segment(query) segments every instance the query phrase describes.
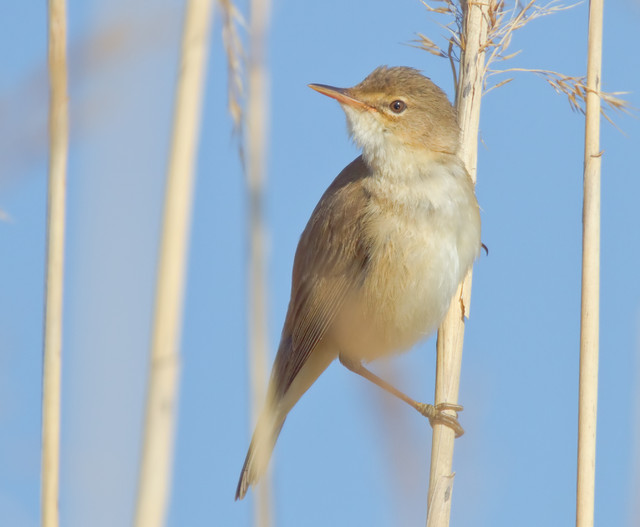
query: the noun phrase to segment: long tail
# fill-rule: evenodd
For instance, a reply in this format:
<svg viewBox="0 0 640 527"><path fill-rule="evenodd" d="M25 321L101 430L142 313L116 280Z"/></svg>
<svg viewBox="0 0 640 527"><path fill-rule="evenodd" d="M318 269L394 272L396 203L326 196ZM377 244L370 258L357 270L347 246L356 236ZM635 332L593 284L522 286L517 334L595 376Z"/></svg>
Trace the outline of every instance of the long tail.
<svg viewBox="0 0 640 527"><path fill-rule="evenodd" d="M275 445L285 420L286 415L281 415L273 411L269 407L265 407L260 417L251 441L249 448L240 476L234 500L243 499L247 492L249 487L257 483L266 471Z"/></svg>
<svg viewBox="0 0 640 527"><path fill-rule="evenodd" d="M303 362L302 366L291 374L287 369L279 365L279 361L287 361L290 357L291 338L286 338L282 342L276 358L268 390L267 403L260 416L245 460L237 487L235 499L243 499L249 487L257 482L266 470L277 439L288 413L300 398L318 377L336 357L336 352L331 348L317 347Z"/></svg>

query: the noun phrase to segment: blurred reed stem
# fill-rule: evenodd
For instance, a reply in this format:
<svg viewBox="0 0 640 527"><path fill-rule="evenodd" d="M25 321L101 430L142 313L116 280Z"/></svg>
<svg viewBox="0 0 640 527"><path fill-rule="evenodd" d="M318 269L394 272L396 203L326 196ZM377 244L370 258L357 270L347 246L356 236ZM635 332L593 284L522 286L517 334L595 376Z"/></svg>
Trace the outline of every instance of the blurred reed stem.
<svg viewBox="0 0 640 527"><path fill-rule="evenodd" d="M247 183L249 199L248 214L249 241L248 312L249 338L249 370L251 399L251 422L255 425L265 397L268 372L268 342L266 264L266 230L264 214L264 199L267 159L268 97L268 75L265 57L270 6L269 0L251 0L250 37L250 51L248 67L248 95L246 121L247 143ZM272 500L272 486L269 470L255 490L254 523L255 527L270 527L273 523Z"/></svg>
<svg viewBox="0 0 640 527"><path fill-rule="evenodd" d="M155 306L150 355L145 424L135 517L135 527L160 527L165 524L170 492L174 436L177 418L177 402L179 378L179 353L192 201L200 119L213 5L212 0L189 0L184 23L168 170L157 276Z"/></svg>
<svg viewBox="0 0 640 527"><path fill-rule="evenodd" d="M580 349L579 396L578 450L576 527L591 527L594 523L595 474L599 344L600 204L601 169L601 153L599 144L601 101L601 64L602 46L603 0L591 0L589 10L587 79L584 168L582 285Z"/></svg>
<svg viewBox="0 0 640 527"><path fill-rule="evenodd" d="M483 76L490 5L486 3L461 2L464 19L459 40L462 44L455 105L461 130L461 144L459 154L475 184L477 171L477 154L480 108L483 86ZM465 317L469 315L472 274L470 270L453 299L449 310L438 332L435 401L436 405L444 402L456 404L458 400L465 322ZM455 436L452 428L436 423L433 430L430 480L428 498L427 527L444 527L449 525L453 482L452 463Z"/></svg>
<svg viewBox="0 0 640 527"><path fill-rule="evenodd" d="M66 183L69 130L66 43L66 0L48 0L48 57L50 84L49 119L49 139L50 143L47 226L47 250L44 337L42 424L41 523L42 527L57 527L59 523L59 468L61 400L61 362L62 332Z"/></svg>

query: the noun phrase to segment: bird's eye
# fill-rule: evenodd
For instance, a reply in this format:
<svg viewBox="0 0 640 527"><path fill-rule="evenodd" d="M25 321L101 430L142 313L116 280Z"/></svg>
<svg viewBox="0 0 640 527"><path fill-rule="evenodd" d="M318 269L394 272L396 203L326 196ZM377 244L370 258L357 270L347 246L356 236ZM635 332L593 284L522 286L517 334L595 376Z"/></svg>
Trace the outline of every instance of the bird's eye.
<svg viewBox="0 0 640 527"><path fill-rule="evenodd" d="M394 100L390 105L390 109L395 113L399 114L403 112L404 111L406 107L406 103L404 101L400 100Z"/></svg>

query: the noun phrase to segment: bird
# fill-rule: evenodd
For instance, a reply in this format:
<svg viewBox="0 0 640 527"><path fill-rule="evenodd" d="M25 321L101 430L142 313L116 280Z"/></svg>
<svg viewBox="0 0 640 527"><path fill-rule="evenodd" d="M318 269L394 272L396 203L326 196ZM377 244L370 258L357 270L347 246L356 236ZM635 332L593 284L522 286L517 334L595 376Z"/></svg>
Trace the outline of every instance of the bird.
<svg viewBox="0 0 640 527"><path fill-rule="evenodd" d="M265 405L259 416L237 486L235 500L242 499L264 473L288 413L321 374L337 357L344 366L410 404L433 422L442 422L462 434L457 418L444 410L462 410L459 406L446 403L436 406L416 402L363 366L373 360L406 351L435 331L442 321L457 289L480 252L480 215L474 185L459 155L460 135L456 112L443 91L419 70L403 66L380 66L354 87L339 88L322 84L308 84L312 89L336 100L345 112L349 134L362 153L341 171L323 194L300 237L293 263L291 296L267 390Z"/></svg>

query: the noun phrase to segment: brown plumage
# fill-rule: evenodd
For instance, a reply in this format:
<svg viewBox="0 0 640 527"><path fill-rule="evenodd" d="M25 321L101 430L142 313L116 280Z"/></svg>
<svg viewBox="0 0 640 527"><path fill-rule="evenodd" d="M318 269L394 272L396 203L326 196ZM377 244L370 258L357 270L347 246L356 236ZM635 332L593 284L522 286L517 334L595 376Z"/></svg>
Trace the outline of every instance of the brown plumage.
<svg viewBox="0 0 640 527"><path fill-rule="evenodd" d="M453 108L437 86L413 69L381 67L354 88L340 89L317 84L310 87L338 100L345 111L351 135L364 152L341 172L320 199L301 237L294 261L291 298L268 388L267 399L249 447L235 496L240 500L265 471L274 446L289 410L337 356L346 366L397 395L430 418L438 418L438 410L416 402L386 386L361 366L361 362L408 349L435 329L443 317L457 287L480 249L480 218L473 185L458 155L458 129ZM451 426L461 430L454 417L443 419Z"/></svg>

